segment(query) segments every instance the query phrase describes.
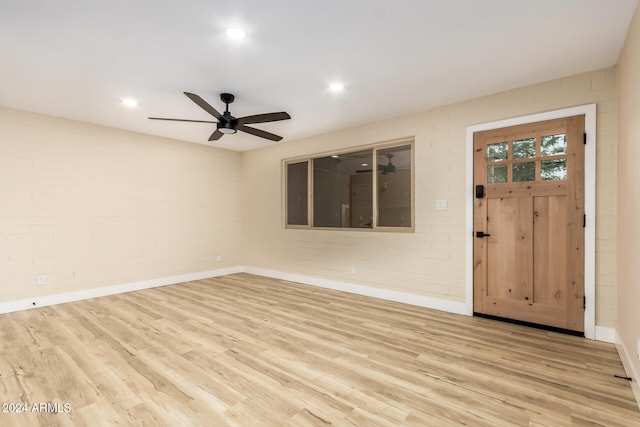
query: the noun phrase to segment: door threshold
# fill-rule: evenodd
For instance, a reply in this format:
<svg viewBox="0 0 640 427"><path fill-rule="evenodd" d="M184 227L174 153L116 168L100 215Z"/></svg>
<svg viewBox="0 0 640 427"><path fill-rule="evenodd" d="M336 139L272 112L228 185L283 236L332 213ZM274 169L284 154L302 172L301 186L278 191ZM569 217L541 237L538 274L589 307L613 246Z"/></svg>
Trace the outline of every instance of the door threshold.
<svg viewBox="0 0 640 427"><path fill-rule="evenodd" d="M581 337L585 337L584 332L561 328L540 324L507 318L475 312L473 314L474 316L513 324L523 326L554 332Z"/></svg>

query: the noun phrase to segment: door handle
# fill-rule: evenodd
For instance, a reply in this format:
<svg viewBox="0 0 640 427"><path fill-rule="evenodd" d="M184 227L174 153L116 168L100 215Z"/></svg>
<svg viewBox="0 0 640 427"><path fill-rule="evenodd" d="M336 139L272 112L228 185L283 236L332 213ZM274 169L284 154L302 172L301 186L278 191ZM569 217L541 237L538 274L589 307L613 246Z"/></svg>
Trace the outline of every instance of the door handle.
<svg viewBox="0 0 640 427"><path fill-rule="evenodd" d="M477 231L479 232L476 232L476 237L479 238L490 237L490 234L485 233L481 231Z"/></svg>

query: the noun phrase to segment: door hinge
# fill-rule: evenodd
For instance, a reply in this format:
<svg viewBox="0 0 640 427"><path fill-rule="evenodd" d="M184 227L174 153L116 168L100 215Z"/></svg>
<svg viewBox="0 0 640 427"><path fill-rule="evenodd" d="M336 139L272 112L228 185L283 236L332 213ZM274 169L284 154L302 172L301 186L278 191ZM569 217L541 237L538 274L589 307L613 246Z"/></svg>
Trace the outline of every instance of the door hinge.
<svg viewBox="0 0 640 427"><path fill-rule="evenodd" d="M586 215L587 214L583 215L583 228L586 228Z"/></svg>
<svg viewBox="0 0 640 427"><path fill-rule="evenodd" d="M586 309L586 296L583 296L583 309L587 310Z"/></svg>
<svg viewBox="0 0 640 427"><path fill-rule="evenodd" d="M583 144L586 145L587 143L587 134L585 133L583 133Z"/></svg>

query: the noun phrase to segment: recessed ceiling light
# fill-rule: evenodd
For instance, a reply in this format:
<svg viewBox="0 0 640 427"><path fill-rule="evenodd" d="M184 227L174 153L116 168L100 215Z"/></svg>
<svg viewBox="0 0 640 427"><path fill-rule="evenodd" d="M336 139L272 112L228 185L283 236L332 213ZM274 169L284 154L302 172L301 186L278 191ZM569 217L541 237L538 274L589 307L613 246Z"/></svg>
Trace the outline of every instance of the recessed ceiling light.
<svg viewBox="0 0 640 427"><path fill-rule="evenodd" d="M339 155L333 155L330 157L335 158L339 158Z"/></svg>
<svg viewBox="0 0 640 427"><path fill-rule="evenodd" d="M122 105L129 108L135 108L139 105L137 100L131 98L127 98L121 100Z"/></svg>
<svg viewBox="0 0 640 427"><path fill-rule="evenodd" d="M363 167L367 167L368 165L368 163L362 163L361 166Z"/></svg>
<svg viewBox="0 0 640 427"><path fill-rule="evenodd" d="M240 40L245 39L247 35L246 31L243 30L239 28L227 28L225 31L226 36L234 40Z"/></svg>
<svg viewBox="0 0 640 427"><path fill-rule="evenodd" d="M329 85L329 89L333 92L339 92L343 90L344 89L344 85L343 84L338 82L334 82Z"/></svg>

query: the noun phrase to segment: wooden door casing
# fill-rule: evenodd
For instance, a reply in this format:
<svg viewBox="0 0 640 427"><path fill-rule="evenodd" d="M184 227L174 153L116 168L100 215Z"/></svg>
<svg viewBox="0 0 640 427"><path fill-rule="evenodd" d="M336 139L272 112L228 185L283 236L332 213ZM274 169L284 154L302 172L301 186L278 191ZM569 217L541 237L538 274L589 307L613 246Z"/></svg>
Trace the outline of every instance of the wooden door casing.
<svg viewBox="0 0 640 427"><path fill-rule="evenodd" d="M474 237L474 312L483 314L580 332L584 331L584 115L474 133L474 185L484 185L484 197L474 199L474 232L482 231L490 236L484 238ZM565 135L566 151L558 154L543 154L542 137ZM562 179L546 179L542 166L555 161L566 162L566 177ZM535 139L535 150L522 159L515 156L514 144ZM492 147L508 147L498 160L488 154ZM528 167L528 181L516 182L522 176L516 174ZM492 175L488 173L500 169L501 175ZM535 163L535 172L530 166Z"/></svg>

